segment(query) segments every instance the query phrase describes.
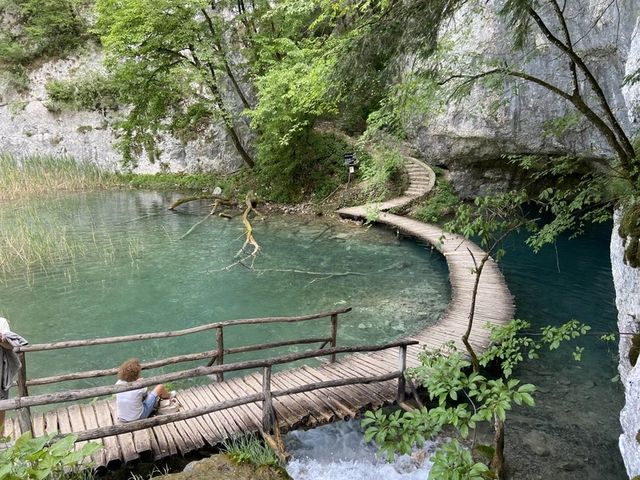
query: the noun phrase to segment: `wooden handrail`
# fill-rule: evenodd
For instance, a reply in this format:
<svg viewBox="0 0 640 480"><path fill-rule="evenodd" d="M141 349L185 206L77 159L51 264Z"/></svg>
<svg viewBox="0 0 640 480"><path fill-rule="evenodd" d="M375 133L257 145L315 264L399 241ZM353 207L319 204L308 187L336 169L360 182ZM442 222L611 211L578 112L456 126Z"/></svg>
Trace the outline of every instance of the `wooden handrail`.
<svg viewBox="0 0 640 480"><path fill-rule="evenodd" d="M121 385L112 385L54 393L0 400L0 410L7 410L56 403L73 401L118 393L167 382L172 381L220 373L267 367L320 356L331 356L336 354L379 351L395 347L415 345L420 342L413 340L401 340L379 345L364 345L340 347L327 349L315 350L265 359L245 361L224 365L209 367L199 367L192 369L160 375Z"/></svg>
<svg viewBox="0 0 640 480"><path fill-rule="evenodd" d="M318 319L344 313L351 311L351 307L346 307L334 311L302 316L290 317L271 317L244 319L218 322L180 330L132 335L79 340L75 340L51 343L35 344L18 347L14 347L14 352L30 352L54 350L68 348L120 343L153 339L168 338L182 336L222 327L253 324L286 323L305 321Z"/></svg>
<svg viewBox="0 0 640 480"><path fill-rule="evenodd" d="M89 378L95 378L113 375L117 374L118 368L106 369L80 372L32 379L26 382L27 386L35 386ZM249 345L246 346L223 349L224 354L234 354L286 346L326 342L326 344L331 341L331 337L322 337L320 338L308 338L288 341ZM217 349L203 352L182 355L149 362L141 363L142 370L155 368L184 362L201 360L206 359L217 358Z"/></svg>

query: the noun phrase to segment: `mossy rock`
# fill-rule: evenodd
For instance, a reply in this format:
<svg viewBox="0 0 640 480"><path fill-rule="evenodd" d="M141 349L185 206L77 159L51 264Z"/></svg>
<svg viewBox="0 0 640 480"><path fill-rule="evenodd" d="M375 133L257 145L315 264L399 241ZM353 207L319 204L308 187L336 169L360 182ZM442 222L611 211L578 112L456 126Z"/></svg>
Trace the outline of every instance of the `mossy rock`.
<svg viewBox="0 0 640 480"><path fill-rule="evenodd" d="M626 208L620 220L620 224L618 230L619 235L625 240L625 252L624 259L625 263L634 268L640 267L640 202Z"/></svg>
<svg viewBox="0 0 640 480"><path fill-rule="evenodd" d="M227 480L231 479L236 480L290 480L289 476L284 469L276 467L266 466L257 467L250 464L238 464L231 459L225 454L218 454L195 463L194 467L188 471L153 478L157 480Z"/></svg>
<svg viewBox="0 0 640 480"><path fill-rule="evenodd" d="M629 351L628 358L631 366L635 367L635 366L640 355L640 334L635 334L632 338L632 345Z"/></svg>

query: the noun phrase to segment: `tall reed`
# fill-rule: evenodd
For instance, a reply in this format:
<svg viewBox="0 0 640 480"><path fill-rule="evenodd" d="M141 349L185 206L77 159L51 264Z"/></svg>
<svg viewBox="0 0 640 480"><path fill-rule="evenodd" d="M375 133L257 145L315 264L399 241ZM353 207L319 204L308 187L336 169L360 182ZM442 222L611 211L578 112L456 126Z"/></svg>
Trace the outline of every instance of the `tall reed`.
<svg viewBox="0 0 640 480"><path fill-rule="evenodd" d="M84 191L115 186L117 182L115 174L104 171L95 165L84 162L78 162L68 157L37 156L17 158L3 153L0 157L0 200L10 200L25 197L41 196L56 192Z"/></svg>

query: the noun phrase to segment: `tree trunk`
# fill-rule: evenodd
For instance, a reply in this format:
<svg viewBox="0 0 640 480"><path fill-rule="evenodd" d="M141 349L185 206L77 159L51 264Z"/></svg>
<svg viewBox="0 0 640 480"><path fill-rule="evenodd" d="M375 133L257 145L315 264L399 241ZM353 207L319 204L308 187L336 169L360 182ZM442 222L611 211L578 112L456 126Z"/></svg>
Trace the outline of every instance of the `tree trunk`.
<svg viewBox="0 0 640 480"><path fill-rule="evenodd" d="M491 462L491 466L495 473L498 480L505 480L504 465L504 422L501 420L494 414L494 428L495 426L494 443L495 451Z"/></svg>

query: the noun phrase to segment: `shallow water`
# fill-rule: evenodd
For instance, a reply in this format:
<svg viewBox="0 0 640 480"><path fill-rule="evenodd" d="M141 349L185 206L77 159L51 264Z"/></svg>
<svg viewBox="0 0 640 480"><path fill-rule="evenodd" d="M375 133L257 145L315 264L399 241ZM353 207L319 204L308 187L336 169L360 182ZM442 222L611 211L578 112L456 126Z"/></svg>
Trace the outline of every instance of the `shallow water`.
<svg viewBox="0 0 640 480"><path fill-rule="evenodd" d="M243 241L243 227L239 217L232 220L215 217L208 219L183 239L179 239L210 210L206 204L184 206L180 215L166 210L175 196L141 192L109 192L0 206L3 229L15 228L21 217L36 225L46 225L48 237L81 248L70 258L5 274L0 283L0 314L10 319L13 330L35 343L181 329L222 320L268 316L290 316L321 312L351 305L353 312L339 316L338 344L379 343L396 338L438 319L451 295L443 258L413 241L398 239L391 231L379 228L364 229L354 225L321 219L270 215L263 221L253 219L254 233L262 248L252 271L234 263ZM215 348L215 332L170 339L28 354L29 377L82 370L109 368L134 355L146 360ZM314 322L226 328L225 347L329 335L329 319ZM68 382L57 388L113 383L112 376L95 381ZM225 357L225 361L261 357L275 352L257 353ZM309 348L305 345L278 350L282 353Z"/></svg>

